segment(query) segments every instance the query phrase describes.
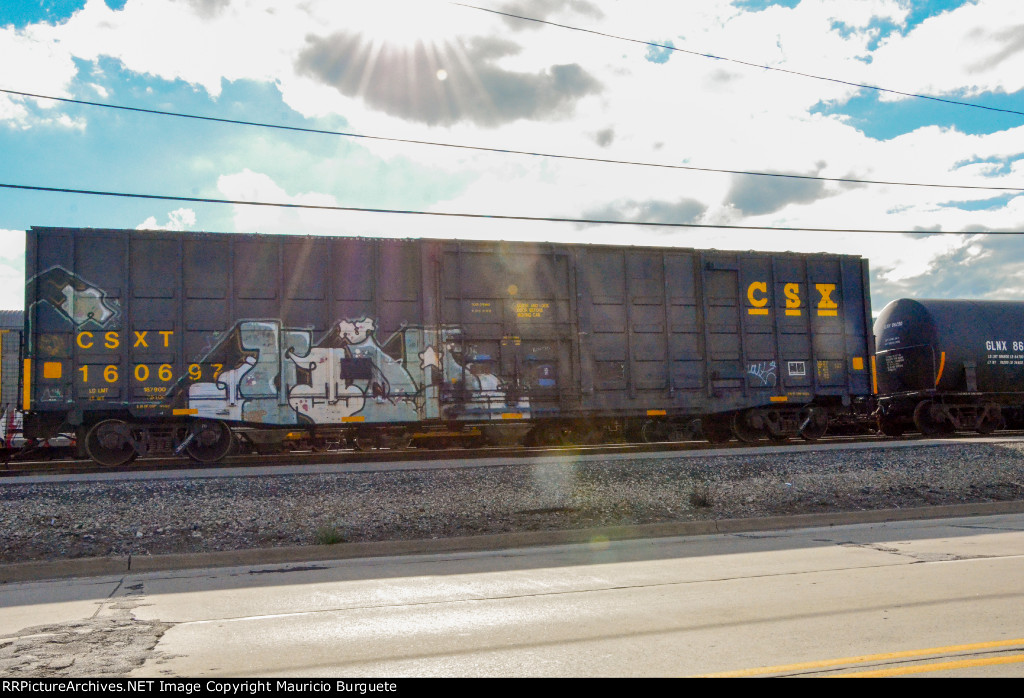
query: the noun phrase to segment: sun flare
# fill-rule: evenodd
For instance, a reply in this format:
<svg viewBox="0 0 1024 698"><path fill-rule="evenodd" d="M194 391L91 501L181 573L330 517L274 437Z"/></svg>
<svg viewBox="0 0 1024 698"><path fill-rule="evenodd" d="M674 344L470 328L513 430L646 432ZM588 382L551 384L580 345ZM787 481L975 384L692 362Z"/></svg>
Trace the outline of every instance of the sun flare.
<svg viewBox="0 0 1024 698"><path fill-rule="evenodd" d="M444 3L427 0L376 0L370 3L345 3L348 23L372 41L400 47L408 47L418 44L435 45L445 43L455 36L457 24L451 16L452 8Z"/></svg>

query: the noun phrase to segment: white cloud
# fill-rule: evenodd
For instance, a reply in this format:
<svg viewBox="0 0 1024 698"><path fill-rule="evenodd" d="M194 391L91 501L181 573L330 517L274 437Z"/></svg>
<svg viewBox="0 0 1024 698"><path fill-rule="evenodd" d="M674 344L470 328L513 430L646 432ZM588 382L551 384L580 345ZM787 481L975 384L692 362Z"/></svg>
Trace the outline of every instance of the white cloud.
<svg viewBox="0 0 1024 698"><path fill-rule="evenodd" d="M290 234L339 234L341 216L335 212L260 206L234 205L234 222L236 231ZM267 174L244 169L240 172L219 177L218 189L224 197L232 200L294 204L304 206L338 206L336 199L329 194L308 192L290 195Z"/></svg>
<svg viewBox="0 0 1024 698"><path fill-rule="evenodd" d="M1015 92L1024 89L1024 5L1017 0L981 0L976 4L970 3L926 20L905 36L893 36L883 42L872 58L871 74L877 76L878 83L905 91L944 94L965 90L969 96L987 91Z"/></svg>
<svg viewBox="0 0 1024 698"><path fill-rule="evenodd" d="M0 230L0 291L0 309L9 310L19 310L24 308L25 280L25 232L18 230Z"/></svg>
<svg viewBox="0 0 1024 698"><path fill-rule="evenodd" d="M182 231L190 229L195 225L197 218L194 210L185 208L180 208L173 211L169 212L167 222L163 224L159 224L154 216L149 217L135 228L139 230L159 230Z"/></svg>
<svg viewBox="0 0 1024 698"><path fill-rule="evenodd" d="M9 26L0 28L0 66L7 67L3 87L26 92L59 96L68 96L68 87L76 72L72 56L47 30L39 31L34 26L22 31ZM0 123L22 129L31 127L39 118L33 119L28 105L43 112L42 121L51 123L55 120L45 113L56 108L56 103L50 100L40 100L0 93Z"/></svg>

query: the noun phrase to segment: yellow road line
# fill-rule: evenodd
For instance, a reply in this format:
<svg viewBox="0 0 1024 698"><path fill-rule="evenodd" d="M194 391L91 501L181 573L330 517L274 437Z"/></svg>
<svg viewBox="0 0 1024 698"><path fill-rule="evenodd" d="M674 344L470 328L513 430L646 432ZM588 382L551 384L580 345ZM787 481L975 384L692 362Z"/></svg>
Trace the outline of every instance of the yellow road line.
<svg viewBox="0 0 1024 698"><path fill-rule="evenodd" d="M961 660L930 664L901 667L880 670L834 675L833 678L860 678L889 677L923 673L963 668L998 665L1024 662L1024 655L1011 655L1005 656Z"/></svg>
<svg viewBox="0 0 1024 698"><path fill-rule="evenodd" d="M809 669L814 669L875 661L880 661L937 654L995 648L1018 645L1024 645L1024 638L957 645L934 648L849 657L800 663L745 669L733 671L699 675L698 678L726 678L745 677Z"/></svg>

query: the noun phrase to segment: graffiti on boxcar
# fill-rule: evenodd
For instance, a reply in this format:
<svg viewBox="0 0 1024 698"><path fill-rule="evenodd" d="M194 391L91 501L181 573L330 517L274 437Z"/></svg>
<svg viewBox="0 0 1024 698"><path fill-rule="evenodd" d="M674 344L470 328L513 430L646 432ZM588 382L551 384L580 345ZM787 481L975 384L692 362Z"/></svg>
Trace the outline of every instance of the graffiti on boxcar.
<svg viewBox="0 0 1024 698"><path fill-rule="evenodd" d="M752 363L748 365L747 373L759 380L761 386L770 387L774 387L777 381L776 370L776 361L761 361L763 362Z"/></svg>
<svg viewBox="0 0 1024 698"><path fill-rule="evenodd" d="M339 321L315 344L312 330L285 328L276 320L240 321L204 359L204 363L223 362L225 368L212 380L192 383L188 388L188 406L203 417L272 424L332 424L348 422L410 422L439 416L442 394L461 402L465 413L480 418L498 418L510 409L507 383L490 371L487 363L462 361L462 332L457 328L428 328L406 325L383 341L378 340L376 319L364 317ZM521 412L529 409L528 401L515 399L514 407Z"/></svg>
<svg viewBox="0 0 1024 698"><path fill-rule="evenodd" d="M326 342L301 355L291 351L285 352L294 369L297 381L288 389L288 401L296 413L317 423L340 422L357 414L367 421L414 421L418 419L417 400L420 390L402 361L391 356L381 347L375 336L375 321L369 318L339 321Z"/></svg>
<svg viewBox="0 0 1024 698"><path fill-rule="evenodd" d="M77 328L93 326L98 328L113 327L121 313L118 301L109 297L102 288L59 266L55 266L34 276L27 281L27 297L33 300L29 307L29 311L34 306L42 304L51 308Z"/></svg>

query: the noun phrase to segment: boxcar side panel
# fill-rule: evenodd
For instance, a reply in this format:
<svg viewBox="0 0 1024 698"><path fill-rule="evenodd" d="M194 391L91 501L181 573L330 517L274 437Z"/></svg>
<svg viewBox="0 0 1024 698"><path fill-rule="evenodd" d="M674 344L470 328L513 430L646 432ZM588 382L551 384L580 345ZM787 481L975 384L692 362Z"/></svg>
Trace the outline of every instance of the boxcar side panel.
<svg viewBox="0 0 1024 698"><path fill-rule="evenodd" d="M806 258L788 255L776 257L773 265L774 283L773 299L776 310L776 335L779 349L778 360L778 371L781 384L787 394L797 400L808 398L813 393L814 365L811 353L810 326L812 309L809 298Z"/></svg>
<svg viewBox="0 0 1024 698"><path fill-rule="evenodd" d="M770 290L774 285L773 258L763 255L744 254L738 257L739 275L742 300L742 332L741 343L743 350L742 368L744 372L746 402L757 404L771 403L772 398L786 397L779 379L777 338L775 332L778 314Z"/></svg>
<svg viewBox="0 0 1024 698"><path fill-rule="evenodd" d="M121 355L124 361L120 383L133 412L141 417L162 409L164 399L178 377L183 374L182 347L183 335L181 322L182 292L181 286L182 246L180 238L140 235L126 236L128 264L128 281L124 292L126 311L120 341L125 351ZM105 337L103 342L93 341L94 346L108 346ZM87 393L95 387L82 383L82 387Z"/></svg>
<svg viewBox="0 0 1024 698"><path fill-rule="evenodd" d="M704 253L702 271L704 305L706 328L705 340L707 348L709 381L709 404L727 406L741 404L745 381L745 371L742 363L743 353L741 344L740 315L739 267L735 255L720 253Z"/></svg>
<svg viewBox="0 0 1024 698"><path fill-rule="evenodd" d="M498 243L458 243L444 244L439 283L442 292L440 326L444 339L444 398L447 414L453 418L500 419L521 419L533 416L558 414L576 404L573 334L573 304L571 296L571 257L565 246Z"/></svg>
<svg viewBox="0 0 1024 698"><path fill-rule="evenodd" d="M706 385L706 374L704 370L705 347L701 331L703 320L697 292L694 254L686 251L667 251L664 258L665 278L665 291L668 306L667 311L669 354L671 363L670 392L674 404L684 406L702 400L702 390Z"/></svg>
<svg viewBox="0 0 1024 698"><path fill-rule="evenodd" d="M581 249L577 258L579 291L578 311L581 330L585 335L586 349L581 351L585 365L585 372L583 408L588 411L621 409L626 406L630 359L628 329L630 321L626 299L626 263L624 251L618 248Z"/></svg>

